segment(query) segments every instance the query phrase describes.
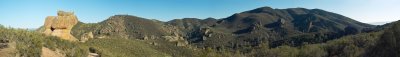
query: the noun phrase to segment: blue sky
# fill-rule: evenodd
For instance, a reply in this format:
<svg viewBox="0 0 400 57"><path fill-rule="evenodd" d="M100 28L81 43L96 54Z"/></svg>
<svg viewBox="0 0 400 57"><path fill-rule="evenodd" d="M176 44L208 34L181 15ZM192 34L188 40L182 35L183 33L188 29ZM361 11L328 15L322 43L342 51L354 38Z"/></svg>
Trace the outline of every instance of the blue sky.
<svg viewBox="0 0 400 57"><path fill-rule="evenodd" d="M306 8L313 9L317 8L336 13L352 18L358 21L369 23L370 22L383 22L399 20L400 11L400 0L0 0L0 24L7 26L18 28L37 28L43 25L44 20L46 16L55 16L58 10L74 11L78 17L80 21L87 23L94 23L102 21L106 19L111 16L119 14L128 14L150 19L155 19L163 21L166 21L174 19L187 18L206 18L210 17L217 18L224 18L233 14L253 9L260 7L267 6L280 9L301 7Z"/></svg>

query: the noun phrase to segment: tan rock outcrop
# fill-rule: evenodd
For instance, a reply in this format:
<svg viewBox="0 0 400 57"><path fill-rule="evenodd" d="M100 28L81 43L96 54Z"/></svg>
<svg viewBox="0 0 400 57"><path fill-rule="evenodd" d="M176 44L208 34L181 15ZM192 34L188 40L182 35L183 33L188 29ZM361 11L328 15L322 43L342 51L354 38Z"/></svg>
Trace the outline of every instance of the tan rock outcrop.
<svg viewBox="0 0 400 57"><path fill-rule="evenodd" d="M172 33L175 35L167 36L162 36L163 38L170 42L175 42L180 40L184 40L184 38L183 37L178 35L179 34Z"/></svg>
<svg viewBox="0 0 400 57"><path fill-rule="evenodd" d="M163 38L170 42L175 42L176 44L176 46L185 46L189 44L188 41L187 41L182 37L184 36L181 36L175 33L172 34L174 35L168 36L162 36Z"/></svg>
<svg viewBox="0 0 400 57"><path fill-rule="evenodd" d="M83 34L81 37L80 42L85 42L89 40L89 39L93 39L94 37L92 32L90 32Z"/></svg>
<svg viewBox="0 0 400 57"><path fill-rule="evenodd" d="M185 46L189 44L188 41L178 41L177 43L176 41L176 46Z"/></svg>
<svg viewBox="0 0 400 57"><path fill-rule="evenodd" d="M73 13L74 12L70 12L58 11L57 15L59 16L50 16L46 17L45 23L44 25L45 31L43 33L46 35L51 36L49 35L54 36L56 36L61 38L62 39L73 41L74 41L78 40L73 36L69 33L71 33L71 29L78 23L78 19L77 18Z"/></svg>
<svg viewBox="0 0 400 57"><path fill-rule="evenodd" d="M100 57L100 55L96 53L89 53L88 57Z"/></svg>

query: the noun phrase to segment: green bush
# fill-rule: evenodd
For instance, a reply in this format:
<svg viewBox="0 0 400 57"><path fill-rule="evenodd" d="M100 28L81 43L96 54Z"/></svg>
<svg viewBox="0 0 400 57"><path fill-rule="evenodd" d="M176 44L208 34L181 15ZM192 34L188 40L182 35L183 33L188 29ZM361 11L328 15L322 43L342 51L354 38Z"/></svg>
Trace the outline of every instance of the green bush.
<svg viewBox="0 0 400 57"><path fill-rule="evenodd" d="M323 57L327 56L327 53L322 46L317 44L312 44L314 45L307 45L303 46L300 48L299 57Z"/></svg>
<svg viewBox="0 0 400 57"><path fill-rule="evenodd" d="M10 42L16 42L16 50L17 50L16 54L20 54L15 56L23 56L36 57L40 57L42 50L41 52L42 47L46 47L51 49L53 50L58 49L62 50L61 52L66 54L67 56L68 57L86 57L88 53L87 48L87 47L77 42L72 42L64 40L62 40L56 37L52 36L47 37L40 33L34 31L30 31L22 29L6 28L5 28L2 26L0 26L0 32L3 32L1 33L0 34L0 38L5 38L10 40Z"/></svg>

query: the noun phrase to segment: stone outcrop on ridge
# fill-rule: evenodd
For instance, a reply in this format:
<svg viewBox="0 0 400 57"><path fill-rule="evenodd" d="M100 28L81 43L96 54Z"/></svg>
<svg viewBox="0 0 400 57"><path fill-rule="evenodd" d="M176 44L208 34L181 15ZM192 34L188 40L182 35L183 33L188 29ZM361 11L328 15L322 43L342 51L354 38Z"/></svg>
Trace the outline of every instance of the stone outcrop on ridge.
<svg viewBox="0 0 400 57"><path fill-rule="evenodd" d="M55 36L60 37L60 38L65 40L76 41L77 39L73 36L70 34L71 30L74 26L75 25L78 23L78 19L77 18L74 14L73 12L58 11L57 15L59 16L50 16L46 17L45 23L44 25L45 31L43 33L48 36Z"/></svg>

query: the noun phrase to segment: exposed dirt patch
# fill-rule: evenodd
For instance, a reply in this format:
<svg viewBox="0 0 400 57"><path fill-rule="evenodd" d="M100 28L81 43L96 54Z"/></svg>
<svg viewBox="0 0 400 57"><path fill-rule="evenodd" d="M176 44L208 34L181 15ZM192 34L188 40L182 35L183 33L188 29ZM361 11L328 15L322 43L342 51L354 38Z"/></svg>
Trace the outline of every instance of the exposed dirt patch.
<svg viewBox="0 0 400 57"><path fill-rule="evenodd" d="M15 47L16 43L14 42L10 42L12 43L8 43L7 47L5 48L0 49L0 54L1 56L0 57L15 57L15 55L14 55L16 52L16 48Z"/></svg>
<svg viewBox="0 0 400 57"><path fill-rule="evenodd" d="M48 48L44 47L42 47L42 52L41 57L65 57L65 54L60 53L58 50L54 51Z"/></svg>

